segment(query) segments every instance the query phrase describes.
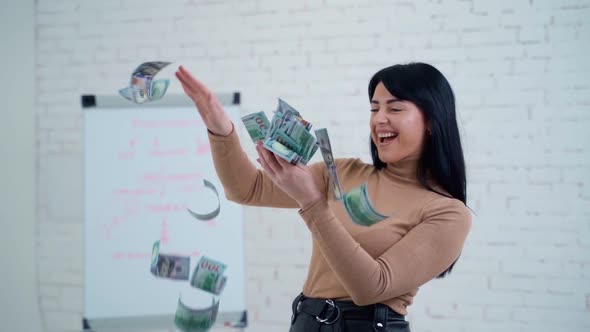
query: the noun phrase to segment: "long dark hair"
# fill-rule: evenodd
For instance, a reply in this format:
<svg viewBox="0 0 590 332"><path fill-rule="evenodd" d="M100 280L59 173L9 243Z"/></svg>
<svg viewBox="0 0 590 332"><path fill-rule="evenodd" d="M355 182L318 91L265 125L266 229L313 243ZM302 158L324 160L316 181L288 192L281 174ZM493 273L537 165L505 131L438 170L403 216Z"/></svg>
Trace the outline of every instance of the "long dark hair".
<svg viewBox="0 0 590 332"><path fill-rule="evenodd" d="M466 174L464 157L456 117L454 93L449 83L440 71L428 64L422 63L397 64L386 68L377 72L370 81L368 89L370 101L373 97L377 84L382 82L387 90L398 99L412 102L421 110L426 120L430 125L431 134L426 136L422 153L418 162L417 179L421 185L427 189L445 196L457 199L466 204ZM377 148L371 137L370 143L373 165L378 169L384 168L387 164L379 159ZM439 192L432 187L427 180L429 178L433 180L449 194ZM437 277L441 278L450 273L455 263L448 268Z"/></svg>

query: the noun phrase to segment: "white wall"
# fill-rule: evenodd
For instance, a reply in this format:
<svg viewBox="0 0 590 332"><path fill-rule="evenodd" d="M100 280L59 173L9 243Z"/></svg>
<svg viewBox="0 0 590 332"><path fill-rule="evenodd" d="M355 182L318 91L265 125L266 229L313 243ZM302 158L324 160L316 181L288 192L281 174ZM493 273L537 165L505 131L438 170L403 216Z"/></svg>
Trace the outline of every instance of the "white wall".
<svg viewBox="0 0 590 332"><path fill-rule="evenodd" d="M337 0L295 1L259 0L255 1L185 0L153 1L107 0L101 1L37 0L38 155L38 281L43 318L49 332L78 330L83 309L82 131L79 98L81 94L113 94L126 83L133 67L146 60L166 60L183 63L218 92L242 91L244 112L271 111L280 95L318 126L329 127L337 156L368 156L368 111L367 84L371 75L382 67L411 60L431 62L448 77L456 93L469 171L469 204L477 212L474 227L457 270L450 278L424 286L410 309L413 332L438 331L586 331L590 329L590 66L590 2L586 0L531 0L353 1ZM298 293L306 273L310 249L310 235L294 211L247 209L248 299L252 332L287 331L291 299ZM181 93L177 83L170 93Z"/></svg>
<svg viewBox="0 0 590 332"><path fill-rule="evenodd" d="M0 167L0 223L2 228L0 244L0 264L2 268L0 304L0 331L21 331L32 332L41 331L41 320L38 302L36 231L36 178L35 105L35 9L33 0L15 2L2 1L0 15L0 61L3 65L0 84L0 153L2 160Z"/></svg>

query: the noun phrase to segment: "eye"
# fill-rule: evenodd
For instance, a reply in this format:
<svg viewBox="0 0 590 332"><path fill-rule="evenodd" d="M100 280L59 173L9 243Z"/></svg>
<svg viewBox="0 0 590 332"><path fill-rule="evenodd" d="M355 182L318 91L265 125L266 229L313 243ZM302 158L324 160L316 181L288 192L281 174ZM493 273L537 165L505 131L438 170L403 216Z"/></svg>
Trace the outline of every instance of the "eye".
<svg viewBox="0 0 590 332"><path fill-rule="evenodd" d="M377 112L380 110L376 109L370 109L370 112Z"/></svg>
<svg viewBox="0 0 590 332"><path fill-rule="evenodd" d="M401 112L402 110L401 109L393 108L389 110L391 111L389 112Z"/></svg>

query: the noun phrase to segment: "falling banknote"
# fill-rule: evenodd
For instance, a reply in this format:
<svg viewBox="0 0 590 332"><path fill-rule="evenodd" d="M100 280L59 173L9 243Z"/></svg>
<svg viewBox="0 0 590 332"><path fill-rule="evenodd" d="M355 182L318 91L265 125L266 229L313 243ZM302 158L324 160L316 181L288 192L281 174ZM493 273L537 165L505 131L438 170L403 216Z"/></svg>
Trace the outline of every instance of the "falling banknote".
<svg viewBox="0 0 590 332"><path fill-rule="evenodd" d="M203 256L197 264L191 278L191 286L211 293L218 296L223 290L227 281L227 277L223 275L227 266L220 262Z"/></svg>
<svg viewBox="0 0 590 332"><path fill-rule="evenodd" d="M154 78L159 71L171 63L172 62L155 61L153 62L145 62L138 66L133 72L131 76L130 85L119 90L120 95L126 99L135 103L140 104L149 101L154 101L162 98L166 92L169 85L169 79L162 79L154 80Z"/></svg>
<svg viewBox="0 0 590 332"><path fill-rule="evenodd" d="M187 306L179 298L174 321L176 327L183 332L204 332L209 331L216 321L219 307L219 301L214 298L210 307L199 309L194 309Z"/></svg>
<svg viewBox="0 0 590 332"><path fill-rule="evenodd" d="M369 226L389 218L377 212L371 203L367 190L367 185L366 183L361 186L350 191L343 196L343 204L347 213L353 222L359 225L365 226Z"/></svg>
<svg viewBox="0 0 590 332"><path fill-rule="evenodd" d="M319 147L315 137L310 132L311 124L303 119L298 111L281 99L279 99L279 104L271 121L268 120L264 112L259 112L243 116L242 120L251 138L255 142L261 140L264 147L278 156L293 164L301 163L306 165Z"/></svg>
<svg viewBox="0 0 590 332"><path fill-rule="evenodd" d="M203 181L205 186L206 187L210 189L215 193L217 200L217 204L216 208L212 211L208 213L201 214L195 212L190 209L187 208L187 212L188 211L190 215L199 220L205 221L210 220L218 216L220 212L220 205L219 194L215 186L209 181L204 179Z"/></svg>
<svg viewBox="0 0 590 332"><path fill-rule="evenodd" d="M190 262L190 257L178 256L161 254L159 251L160 247L160 241L156 241L153 246L152 253L152 257L150 271L152 274L158 277L179 280L189 280Z"/></svg>
<svg viewBox="0 0 590 332"><path fill-rule="evenodd" d="M315 131L316 137L319 143L321 153L327 168L330 180L333 193L336 200L341 200L343 195L342 194L342 189L338 177L336 167L328 134L326 128L322 128Z"/></svg>

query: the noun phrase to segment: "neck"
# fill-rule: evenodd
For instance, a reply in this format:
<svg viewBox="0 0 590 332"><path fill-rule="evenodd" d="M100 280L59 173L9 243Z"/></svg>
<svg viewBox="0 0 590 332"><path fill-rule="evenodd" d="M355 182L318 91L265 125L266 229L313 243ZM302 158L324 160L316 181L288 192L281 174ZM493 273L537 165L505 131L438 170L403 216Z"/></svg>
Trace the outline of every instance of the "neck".
<svg viewBox="0 0 590 332"><path fill-rule="evenodd" d="M406 159L404 160L400 160L392 163L388 163L385 168L385 172L388 176L394 180L411 184L420 184L417 177L418 169L418 159Z"/></svg>

